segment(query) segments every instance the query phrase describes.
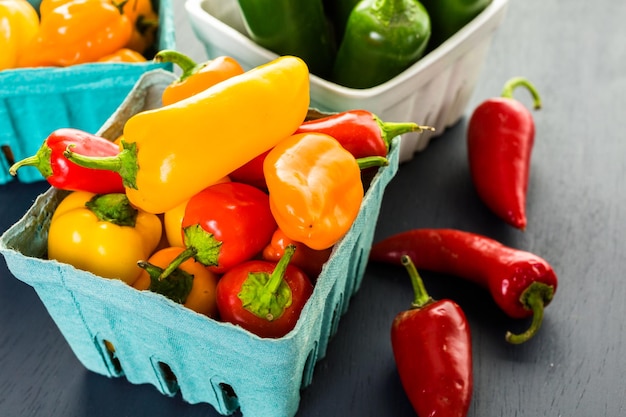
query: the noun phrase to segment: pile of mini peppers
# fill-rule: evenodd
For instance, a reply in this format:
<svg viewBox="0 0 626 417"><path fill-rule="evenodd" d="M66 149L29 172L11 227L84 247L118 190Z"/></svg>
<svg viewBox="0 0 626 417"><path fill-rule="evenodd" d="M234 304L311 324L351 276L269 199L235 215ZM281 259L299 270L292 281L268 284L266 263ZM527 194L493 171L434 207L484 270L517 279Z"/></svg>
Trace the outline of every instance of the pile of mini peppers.
<svg viewBox="0 0 626 417"><path fill-rule="evenodd" d="M386 165L392 138L405 132L421 131L424 127L411 123L386 123L370 112L358 110L326 114L309 109L309 70L302 59L287 55L246 72L229 56L198 64L177 51L165 50L158 53L156 59L180 65L183 74L162 91L162 106L137 113L125 122L122 135L112 140L75 129L59 129L49 134L36 154L15 163L9 170L12 175L24 167L36 167L53 187L69 191L53 213L48 235L48 258L73 265L104 278L118 279L137 289L155 292L206 316L238 325L262 337L280 338L293 329L335 244L349 231L359 211L366 187L361 172ZM235 172L248 170L255 173L245 178Z"/></svg>
<svg viewBox="0 0 626 417"><path fill-rule="evenodd" d="M0 70L31 67L63 67L92 62L144 62L155 42L159 21L158 13L151 0L42 0L37 11L27 0L2 0L0 4L0 48L3 52L0 58Z"/></svg>
<svg viewBox="0 0 626 417"><path fill-rule="evenodd" d="M435 48L472 20L490 4L492 0L421 0L278 0L237 0L238 5L249 35L257 44L280 55L295 55L307 62L313 74L343 86L360 89L373 87L391 79L419 60L426 52Z"/></svg>

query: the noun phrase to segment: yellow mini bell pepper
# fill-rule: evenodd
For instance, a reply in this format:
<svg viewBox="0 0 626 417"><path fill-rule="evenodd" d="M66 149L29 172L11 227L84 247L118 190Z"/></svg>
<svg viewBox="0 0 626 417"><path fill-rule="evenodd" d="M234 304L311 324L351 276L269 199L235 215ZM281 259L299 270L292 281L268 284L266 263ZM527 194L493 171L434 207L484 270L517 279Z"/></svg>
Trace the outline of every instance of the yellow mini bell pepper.
<svg viewBox="0 0 626 417"><path fill-rule="evenodd" d="M137 209L131 206L124 194L105 194L101 195L78 191L70 194L59 204L52 217L48 236L48 258L73 265L77 268L88 271L105 278L119 279L132 285L142 272L136 262L148 259L160 242L162 231L162 223L158 216Z"/></svg>
<svg viewBox="0 0 626 417"><path fill-rule="evenodd" d="M93 62L126 46L131 38L133 30L133 23L123 12L123 6L127 0L95 0L91 1L77 0L69 0L47 5L42 3L40 27L36 36L26 47L24 51L20 56L18 62L18 67L65 66Z"/></svg>
<svg viewBox="0 0 626 417"><path fill-rule="evenodd" d="M119 172L125 182L127 196L135 206L152 213L163 213L175 207L275 145L293 133L305 119L310 101L308 67L299 57L283 56L273 61L223 81L199 93L171 105L138 113L127 121L124 128L124 149L115 157L92 158L79 155L68 149L64 154L69 160L82 166Z"/></svg>
<svg viewBox="0 0 626 417"><path fill-rule="evenodd" d="M0 0L0 70L16 68L19 56L25 46L36 36L39 26L39 17L36 11L28 1L24 0Z"/></svg>

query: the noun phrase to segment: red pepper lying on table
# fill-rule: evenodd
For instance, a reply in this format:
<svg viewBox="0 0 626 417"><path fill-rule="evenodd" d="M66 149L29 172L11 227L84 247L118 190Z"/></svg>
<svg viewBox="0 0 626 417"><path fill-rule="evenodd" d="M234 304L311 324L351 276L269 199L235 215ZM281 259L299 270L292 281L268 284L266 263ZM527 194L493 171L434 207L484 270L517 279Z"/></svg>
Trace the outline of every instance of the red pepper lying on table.
<svg viewBox="0 0 626 417"><path fill-rule="evenodd" d="M534 142L535 127L532 115L521 102L512 99L513 91L517 86L524 86L531 92L536 110L541 107L540 97L533 85L524 78L517 77L507 81L501 96L487 100L476 108L469 121L467 135L468 159L471 176L478 195L493 212L509 224L524 231L527 223L526 212L526 197L529 175L531 153Z"/></svg>
<svg viewBox="0 0 626 417"><path fill-rule="evenodd" d="M370 260L397 264L401 264L402 257L406 255L411 257L417 268L452 275L469 280L488 289L498 306L508 315L513 318L534 317L530 326L523 334L513 334L507 331L506 340L515 344L523 343L534 335L541 326L544 309L551 301L557 288L557 277L551 266L543 259L531 253L511 248L485 236L453 229L414 229L409 231L399 233L374 244L370 253Z"/></svg>
<svg viewBox="0 0 626 417"><path fill-rule="evenodd" d="M454 302L448 299L434 300L429 296L415 267L409 256L401 256L401 262L406 268L412 282L415 297L411 309L399 313L392 322L391 339L394 357L403 388L418 416L465 417L468 411L473 391L473 370L471 337L469 325L461 308Z"/></svg>
<svg viewBox="0 0 626 417"><path fill-rule="evenodd" d="M63 128L54 131L46 139L36 154L17 162L10 167L9 171L11 175L15 175L20 167L31 166L37 169L52 186L61 189L75 191L85 191L98 194L117 193L124 193L124 188L120 174L112 172L87 168L71 163L64 155L65 150L69 147L75 152L82 155L96 157L117 155L121 150L118 145L104 138L77 129Z"/></svg>

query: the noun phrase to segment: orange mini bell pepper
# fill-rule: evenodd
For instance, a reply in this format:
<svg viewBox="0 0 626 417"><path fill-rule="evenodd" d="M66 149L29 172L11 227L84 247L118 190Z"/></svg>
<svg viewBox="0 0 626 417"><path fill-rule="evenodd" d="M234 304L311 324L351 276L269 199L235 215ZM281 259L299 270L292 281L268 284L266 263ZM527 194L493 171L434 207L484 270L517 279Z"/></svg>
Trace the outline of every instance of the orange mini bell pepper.
<svg viewBox="0 0 626 417"><path fill-rule="evenodd" d="M141 112L131 117L124 125L124 149L114 158L86 158L68 150L64 153L69 160L83 166L120 172L126 186L126 193L133 205L152 213L163 213L175 207L260 154L271 148L294 132L306 117L310 101L308 68L302 59L292 56L282 56L268 63L219 83L197 94L171 105Z"/></svg>
<svg viewBox="0 0 626 417"><path fill-rule="evenodd" d="M0 70L7 69L16 68L19 56L22 52L24 47L36 36L39 26L39 16L33 6L27 0L0 0Z"/></svg>
<svg viewBox="0 0 626 417"><path fill-rule="evenodd" d="M96 0L92 1L76 0L69 0L44 6L39 30L36 36L26 47L18 62L18 66L23 67L58 66L67 66L96 61L103 56L113 53L126 45L130 39L133 28L131 21L123 12L123 5L127 0L117 3L113 0Z"/></svg>
<svg viewBox="0 0 626 417"><path fill-rule="evenodd" d="M209 270L201 263L191 258L182 263L169 275L165 279L160 279L161 272L185 249L181 247L166 247L155 252L147 261L143 260L137 264L144 270L134 283L133 287L139 290L148 290L161 294L186 307L201 314L211 317L217 317L216 291L218 276Z"/></svg>
<svg viewBox="0 0 626 417"><path fill-rule="evenodd" d="M129 18L133 24L133 31L130 39L126 46L127 48L132 49L142 54L146 53L151 46L155 43L157 31L159 24L159 17L150 0L129 0L124 6L124 12Z"/></svg>
<svg viewBox="0 0 626 417"><path fill-rule="evenodd" d="M179 52L172 50L162 50L155 55L154 60L158 62L169 62L174 64L181 68L182 72L181 76L171 84L163 91L162 98L163 105L168 105L189 97L233 76L243 74L244 70L238 62L233 58L226 56L221 56L203 63L199 64L187 56Z"/></svg>
<svg viewBox="0 0 626 417"><path fill-rule="evenodd" d="M117 51L111 54L102 57L97 60L97 62L107 62L111 63L118 62L130 63L147 62L146 58L140 53L132 49L128 48L122 48Z"/></svg>
<svg viewBox="0 0 626 417"><path fill-rule="evenodd" d="M270 199L270 208L279 227L289 238L316 250L323 250L331 247L345 235L352 225L358 214L364 194L364 189L361 179L361 169L368 166L365 162L374 161L387 162L386 158L378 157L370 158L362 164L335 139L327 134L313 132L292 135L279 143L266 155L263 168Z"/></svg>

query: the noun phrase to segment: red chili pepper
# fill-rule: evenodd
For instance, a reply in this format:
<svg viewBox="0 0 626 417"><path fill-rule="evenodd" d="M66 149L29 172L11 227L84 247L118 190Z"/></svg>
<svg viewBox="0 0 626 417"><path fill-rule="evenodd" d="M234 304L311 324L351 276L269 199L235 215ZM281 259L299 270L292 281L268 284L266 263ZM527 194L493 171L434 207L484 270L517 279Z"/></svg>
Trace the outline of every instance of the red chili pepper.
<svg viewBox="0 0 626 417"><path fill-rule="evenodd" d="M400 264L403 255L411 256L417 268L464 278L489 290L497 305L508 315L513 318L533 317L531 325L523 334L513 334L507 331L506 340L514 344L522 343L531 338L540 328L543 317L544 309L551 301L557 288L557 276L547 261L534 254L506 246L485 236L454 229L415 229L393 235L373 245L370 254L370 260L395 264Z"/></svg>
<svg viewBox="0 0 626 417"><path fill-rule="evenodd" d="M217 302L220 318L224 321L236 324L262 337L269 338L277 338L285 335L294 328L303 308L313 291L313 286L304 272L289 263L296 249L292 244L287 249L284 255L278 263L260 260L251 260L236 266L230 270L220 278L216 292Z"/></svg>
<svg viewBox="0 0 626 417"><path fill-rule="evenodd" d="M181 226L186 249L164 270L160 278L166 277L183 262L192 257L209 268L214 273L222 274L234 266L250 259L261 252L270 241L273 233L277 226L270 210L268 194L250 185L234 182L224 182L212 185L190 198L187 204Z"/></svg>
<svg viewBox="0 0 626 417"><path fill-rule="evenodd" d="M394 137L411 132L421 132L425 129L433 130L431 127L421 126L415 123L403 123L385 122L369 111L356 109L333 114L312 120L305 121L295 133L309 133L314 132L325 133L333 137L356 158L362 158L372 156L387 156L391 141Z"/></svg>
<svg viewBox="0 0 626 417"><path fill-rule="evenodd" d="M65 150L69 147L78 154L95 157L106 156L116 156L120 151L119 146L104 138L77 129L63 128L54 131L46 138L36 154L17 162L10 167L9 171L11 175L15 175L20 167L31 166L37 169L52 186L65 190L90 192L98 194L117 193L124 193L124 188L120 175L113 172L86 168L68 161L64 154Z"/></svg>
<svg viewBox="0 0 626 417"><path fill-rule="evenodd" d="M506 82L501 96L486 100L475 109L469 121L467 135L468 159L472 179L477 192L482 201L497 215L512 226L524 230L527 224L526 211L526 198L530 167L531 154L534 142L535 127L532 115L524 105L512 98L514 89L519 86L525 86L533 96L535 109L539 109L541 105L540 97L534 86L525 78L517 77Z"/></svg>
<svg viewBox="0 0 626 417"><path fill-rule="evenodd" d="M473 391L473 371L471 338L470 329L464 313L458 304L448 299L434 300L429 296L417 271L409 256L401 256L401 262L406 267L412 282L415 296L411 309L398 313L393 322L391 332L391 342L397 369L405 392L418 416L465 417L469 408Z"/></svg>
<svg viewBox="0 0 626 417"><path fill-rule="evenodd" d="M269 261L278 262L284 255L287 248L292 244L297 248L291 260L291 264L297 266L303 270L312 281L315 281L321 272L323 265L329 258L332 251L332 247L324 250L317 250L310 248L303 243L294 241L287 236L280 228L277 228L272 237L271 241L264 249L262 255L263 259Z"/></svg>

